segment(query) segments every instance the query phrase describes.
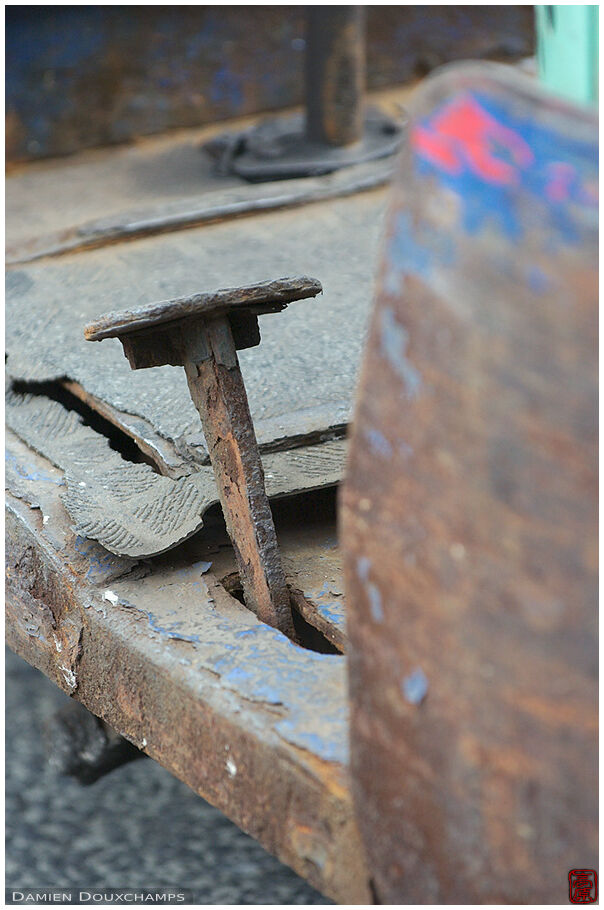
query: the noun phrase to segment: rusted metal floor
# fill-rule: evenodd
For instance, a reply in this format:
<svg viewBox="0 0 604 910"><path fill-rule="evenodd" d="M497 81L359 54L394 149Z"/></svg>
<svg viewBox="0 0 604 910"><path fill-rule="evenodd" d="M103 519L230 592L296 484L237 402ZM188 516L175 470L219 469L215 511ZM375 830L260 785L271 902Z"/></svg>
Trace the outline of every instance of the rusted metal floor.
<svg viewBox="0 0 604 910"><path fill-rule="evenodd" d="M197 791L325 894L342 903L368 900L362 851L353 814L348 775L348 718L345 659L318 636L322 653L294 643L256 619L226 588L236 591L233 556L219 521L212 523L187 544L153 560L135 563L75 534L60 498L64 473L7 432L8 493L7 530L7 640L10 647ZM318 598L305 609L308 618L315 612L341 646L341 587L333 499L318 508L317 502L275 514L286 570L291 587ZM332 624L325 595L338 604L339 615ZM317 646L308 631L301 630L299 638Z"/></svg>
<svg viewBox="0 0 604 910"><path fill-rule="evenodd" d="M346 451L345 433L372 295L372 279L388 171L384 166L308 181L283 181L266 188L227 185L200 170L201 207L215 194L238 193L252 215L260 198L269 200L265 213L206 225L206 216L154 227L149 210L149 184L135 184L147 148L91 154L15 175L7 231L14 261L8 271L7 526L8 552L7 640L11 648L211 802L327 896L344 903L369 901L368 877L353 809L349 777L345 607L335 520L335 487L342 476ZM294 612L295 642L260 622L243 604L234 555L223 526L207 452L181 371L169 367L132 375L117 340L89 351L82 334L84 324L108 309L283 275L319 273L325 295L273 320L261 318L262 346L252 357L241 356ZM94 175L111 186L112 161L120 174L109 195L117 205L120 186L131 181L126 202L141 206L150 228L128 243L119 231L100 232L98 249L47 249L19 214L19 199L41 199L40 235L59 230L78 237L78 224L118 212L96 189L80 198L79 181ZM171 147L153 139L159 173L184 154L181 136ZM183 180L175 182L171 203L183 214ZM62 188L67 198L62 215L51 214Z"/></svg>

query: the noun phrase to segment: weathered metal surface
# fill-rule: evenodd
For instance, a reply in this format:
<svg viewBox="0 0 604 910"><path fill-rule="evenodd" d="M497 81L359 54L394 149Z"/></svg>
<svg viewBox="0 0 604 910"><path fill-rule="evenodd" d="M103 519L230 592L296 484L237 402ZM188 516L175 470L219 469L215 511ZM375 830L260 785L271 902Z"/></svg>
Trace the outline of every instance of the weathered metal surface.
<svg viewBox="0 0 604 910"><path fill-rule="evenodd" d="M192 400L200 416L228 532L235 551L246 605L263 621L291 636L293 632L290 599L281 563L271 511L265 487L263 468L237 355L237 348L247 348L260 343L257 314L280 311L293 301L315 296L323 290L318 280L305 278L285 278L246 287L196 295L102 317L85 328L84 335L90 342L118 336L133 369L173 364L184 366Z"/></svg>
<svg viewBox="0 0 604 910"><path fill-rule="evenodd" d="M128 141L138 136L296 104L303 98L304 7L53 7L33 9L13 6L7 12L7 95L6 110L7 160L12 161L62 154L103 144ZM400 83L445 61L489 55L525 56L533 52L533 8L526 6L370 6L367 11L367 76L370 89Z"/></svg>
<svg viewBox="0 0 604 910"><path fill-rule="evenodd" d="M14 160L67 153L83 148L131 140L141 135L205 123L295 103L298 92L303 44L303 16L279 7L228 9L205 7L125 9L97 8L45 9L34 15L30 10L13 10L7 23L8 81L7 87L8 157Z"/></svg>
<svg viewBox="0 0 604 910"><path fill-rule="evenodd" d="M305 88L306 112L306 134L309 141L332 146L346 146L359 142L362 136L364 115L365 69L365 8L361 6L350 6L342 5L333 7L309 6L306 11Z"/></svg>
<svg viewBox="0 0 604 910"><path fill-rule="evenodd" d="M110 217L93 220L57 231L23 239L9 245L5 259L9 265L23 264L40 258L93 248L144 236L176 231L203 224L285 208L291 208L327 199L346 196L377 188L387 183L392 175L392 162L375 161L369 164L353 166L344 171L312 178L271 182L270 188L249 184L239 187L221 190L210 189L206 194L181 199L161 205L154 204L145 209L122 211Z"/></svg>
<svg viewBox="0 0 604 910"><path fill-rule="evenodd" d="M327 895L343 903L368 902L367 876L349 789L345 658L305 650L264 624L229 595L212 574L213 537L201 534L192 559L192 543L138 567L73 534L59 497L63 473L8 433L7 588L7 639L10 646L98 716L179 777Z"/></svg>
<svg viewBox="0 0 604 910"><path fill-rule="evenodd" d="M136 310L127 310L102 316L85 327L84 335L87 341L100 341L107 338L118 337L189 318L205 318L250 308L255 314L280 311L293 301L315 297L323 291L320 282L312 278L298 277L276 279L244 287L223 289L212 292L198 293L185 298L174 299L148 304ZM185 365L181 362L175 365Z"/></svg>
<svg viewBox="0 0 604 910"><path fill-rule="evenodd" d="M232 332L226 314L212 319L191 336L183 350L186 356L185 367L191 397L200 415L226 525L235 552L246 605L264 622L292 637L293 627L289 594L281 562L270 505L265 487L264 473ZM198 354L199 346L206 349Z"/></svg>
<svg viewBox="0 0 604 910"><path fill-rule="evenodd" d="M194 406L189 399L183 372L167 366L147 374L130 372L117 341L106 341L93 355L81 334L82 325L125 299L134 307L169 296L185 296L199 289L200 279L206 287L222 287L228 274L230 284L251 284L281 273L318 275L324 288L320 306L291 307L277 319L261 315L262 358L244 350L239 357L258 439L261 447L290 445L292 440L316 439L347 424L371 296L372 262L382 215L382 193L375 191L344 199L332 200L293 211L284 211L132 242L34 264L7 274L7 368L10 378L40 381L67 378L82 387L89 396L124 414L143 418L162 439L172 442L185 461L207 462L208 456Z"/></svg>
<svg viewBox="0 0 604 910"><path fill-rule="evenodd" d="M155 555L173 547L202 529L205 513L219 501L212 467L181 464L182 473L177 478L159 475L148 464L137 464L124 460L119 452L111 448L107 439L83 423L79 415L45 396L9 392L6 401L6 420L9 427L34 450L65 472L63 503L75 523L76 533L87 538L100 541L105 548L120 555L141 558ZM268 494L273 497L335 484L342 474L346 447L345 440L334 440L286 452L266 453L263 458Z"/></svg>
<svg viewBox="0 0 604 910"><path fill-rule="evenodd" d="M306 572L298 571L295 578L288 581L295 590L293 594L298 612L312 625L316 628L340 651L345 653L347 649L346 622L346 614L343 583L339 566L334 571L331 566L322 566L327 569L318 585L304 584ZM316 549L313 555L316 559ZM316 577L316 572L311 573Z"/></svg>
<svg viewBox="0 0 604 910"><path fill-rule="evenodd" d="M257 126L238 134L231 132L211 141L206 149L217 157L217 166L220 173L233 172L251 181L270 181L278 179L315 176L393 155L402 141L404 119L390 117L378 110L365 111L365 11L362 6L343 6L334 7L307 7L305 66L305 113L268 118Z"/></svg>
<svg viewBox="0 0 604 910"><path fill-rule="evenodd" d="M597 126L593 118L554 100L529 81L502 67L476 64L450 68L425 82L412 109L412 145L401 160L388 218L377 299L361 381L341 510L350 643L351 745L356 806L377 896L383 903L564 903L568 868L597 866Z"/></svg>
<svg viewBox="0 0 604 910"><path fill-rule="evenodd" d="M271 503L283 565L295 610L334 647L345 654L347 645L345 626L345 600L341 566L341 555L337 542L336 511L336 487L306 492L303 496L273 499ZM208 517L218 547L208 558L212 558L212 570L230 592L239 597L235 558L225 530L220 538L216 517L212 513Z"/></svg>
<svg viewBox="0 0 604 910"><path fill-rule="evenodd" d="M395 119L376 109L369 109L363 119L362 136L358 143L342 146L321 145L306 138L306 116L299 114L267 119L254 128L239 134L228 133L212 142L214 153L219 152L218 166L221 173L229 169L249 181L256 182L313 177L392 156L400 147L404 134L405 119L402 115Z"/></svg>

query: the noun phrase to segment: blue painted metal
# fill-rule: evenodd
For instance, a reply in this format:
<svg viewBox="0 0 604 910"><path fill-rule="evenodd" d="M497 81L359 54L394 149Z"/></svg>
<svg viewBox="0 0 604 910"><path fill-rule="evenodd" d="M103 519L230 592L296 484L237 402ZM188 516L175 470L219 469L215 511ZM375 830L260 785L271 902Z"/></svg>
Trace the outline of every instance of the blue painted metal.
<svg viewBox="0 0 604 910"><path fill-rule="evenodd" d="M469 92L447 102L416 125L413 136L417 170L420 175L432 175L460 198L463 212L463 228L471 235L476 235L491 222L496 222L505 235L518 243L537 225L542 229L544 207L547 220L552 228L552 241L557 237L564 242L578 242L580 229L577 220L578 211L592 213L595 219L598 206L597 179L598 150L594 145L573 135L560 133L520 111L512 110L500 100L478 92ZM417 274L425 270L429 251L422 244L419 257L411 251L407 258ZM523 203L527 199L535 199L534 217ZM405 212L400 218L410 217Z"/></svg>
<svg viewBox="0 0 604 910"><path fill-rule="evenodd" d="M345 603L340 594L334 594L330 585L327 581L318 591L308 590L304 590L304 597L313 604L319 616L323 618L328 625L335 626L342 634L345 639L346 627L346 616Z"/></svg>
<svg viewBox="0 0 604 910"><path fill-rule="evenodd" d="M299 103L303 97L304 7L262 6L231 7L195 6L69 6L8 7L6 13L6 124L8 161L64 154L82 148L115 143L177 127L192 126ZM533 28L531 7L393 7L368 8L368 87L381 87L401 82L446 60L495 54L521 57L532 52Z"/></svg>

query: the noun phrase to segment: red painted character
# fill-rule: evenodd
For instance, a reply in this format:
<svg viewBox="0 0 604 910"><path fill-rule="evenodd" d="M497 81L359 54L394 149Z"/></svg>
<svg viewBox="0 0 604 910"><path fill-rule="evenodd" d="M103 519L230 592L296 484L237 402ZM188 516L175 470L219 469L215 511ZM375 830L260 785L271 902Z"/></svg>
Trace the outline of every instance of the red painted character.
<svg viewBox="0 0 604 910"><path fill-rule="evenodd" d="M461 174L466 167L486 181L498 185L517 185L520 181L518 170L530 166L535 159L530 147L518 133L502 125L486 111L470 96L465 96L451 103L433 119L429 127L417 126L413 133L414 148L424 157L451 174ZM509 161L497 156L497 146L505 150Z"/></svg>

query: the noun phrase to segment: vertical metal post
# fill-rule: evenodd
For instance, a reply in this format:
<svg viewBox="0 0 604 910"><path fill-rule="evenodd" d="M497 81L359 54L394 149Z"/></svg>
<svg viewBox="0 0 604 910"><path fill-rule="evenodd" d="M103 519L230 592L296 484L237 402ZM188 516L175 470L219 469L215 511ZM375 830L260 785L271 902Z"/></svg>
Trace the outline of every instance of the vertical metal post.
<svg viewBox="0 0 604 910"><path fill-rule="evenodd" d="M365 12L363 6L308 6L307 11L307 30L305 64L306 90L306 136L309 141L336 146L347 146L359 141L363 134L363 126L365 79Z"/></svg>
<svg viewBox="0 0 604 910"><path fill-rule="evenodd" d="M598 102L598 39L599 11L597 5L539 5L535 7L537 39L537 54L540 81L549 90L576 103L595 106Z"/></svg>

